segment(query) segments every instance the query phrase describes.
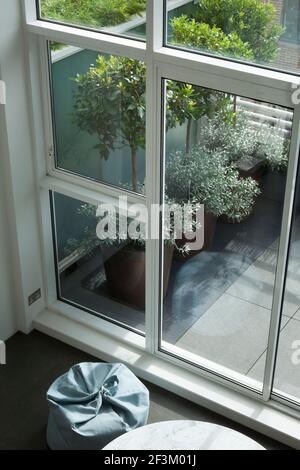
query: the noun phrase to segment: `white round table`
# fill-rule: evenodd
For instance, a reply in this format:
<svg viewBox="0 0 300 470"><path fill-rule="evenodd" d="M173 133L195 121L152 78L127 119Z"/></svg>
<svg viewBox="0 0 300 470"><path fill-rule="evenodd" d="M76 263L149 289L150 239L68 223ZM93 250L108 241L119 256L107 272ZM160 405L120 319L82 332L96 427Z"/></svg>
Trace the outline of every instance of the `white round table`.
<svg viewBox="0 0 300 470"><path fill-rule="evenodd" d="M204 450L263 450L265 449L253 440L236 431L224 427L209 423L197 421L166 421L145 426L124 434L107 445L103 450Z"/></svg>

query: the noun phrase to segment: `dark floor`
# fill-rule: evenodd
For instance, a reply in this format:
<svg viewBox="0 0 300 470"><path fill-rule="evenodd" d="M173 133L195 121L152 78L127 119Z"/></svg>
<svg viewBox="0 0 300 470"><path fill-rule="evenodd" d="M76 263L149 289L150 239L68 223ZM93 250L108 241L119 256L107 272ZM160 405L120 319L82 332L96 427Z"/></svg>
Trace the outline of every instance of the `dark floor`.
<svg viewBox="0 0 300 470"><path fill-rule="evenodd" d="M33 332L28 336L18 333L7 342L7 366L0 366L0 450L10 449L15 450L23 449L46 450L46 442L47 404L45 398L47 389L56 378L76 363L86 361L95 361L95 358L56 340L37 332ZM249 430L155 386L146 384L150 390L151 403L149 423L168 420L183 419L200 420L217 423L237 430L253 438L267 449L288 449L281 444Z"/></svg>

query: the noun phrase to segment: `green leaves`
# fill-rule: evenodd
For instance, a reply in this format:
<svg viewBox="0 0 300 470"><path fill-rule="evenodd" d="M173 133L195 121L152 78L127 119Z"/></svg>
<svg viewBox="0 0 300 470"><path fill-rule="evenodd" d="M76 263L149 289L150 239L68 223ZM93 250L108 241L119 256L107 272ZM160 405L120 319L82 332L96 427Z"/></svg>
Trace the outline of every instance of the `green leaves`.
<svg viewBox="0 0 300 470"><path fill-rule="evenodd" d="M139 61L120 57L109 57L99 56L95 66L90 68L86 74L77 76L75 80L78 86L75 98L75 120L81 129L98 136L100 153L103 158L107 158L109 151L113 151L120 140L132 147L145 147L145 64Z"/></svg>
<svg viewBox="0 0 300 470"><path fill-rule="evenodd" d="M135 14L140 14L146 10L146 0L41 0L41 7L42 17L51 19L98 28L117 25L127 21Z"/></svg>
<svg viewBox="0 0 300 470"><path fill-rule="evenodd" d="M228 34L224 33L220 27L215 26L211 26L207 23L199 22L193 18L184 15L178 18L173 18L171 21L173 40L175 44L188 46L221 55L240 58L244 58L250 60L254 58L253 52L247 43L242 41L236 33L232 32Z"/></svg>
<svg viewBox="0 0 300 470"><path fill-rule="evenodd" d="M198 120L205 115L209 116L212 115L221 108L225 108L228 103L228 99L224 93L217 92L204 88L180 82L168 80L167 83L167 113L168 127L173 127L184 124L186 120L190 118L194 120Z"/></svg>
<svg viewBox="0 0 300 470"><path fill-rule="evenodd" d="M137 191L137 150L145 147L145 119L146 105L145 101L146 71L144 63L136 60L114 56L106 57L99 55L95 66L91 66L87 73L83 75L77 75L75 81L77 88L75 95L74 112L74 119L80 129L85 131L92 135L97 135L98 143L96 147L99 151L101 157L107 161L111 152L123 145L129 146L131 150L132 164L132 189Z"/></svg>
<svg viewBox="0 0 300 470"><path fill-rule="evenodd" d="M204 23L208 25L212 28L220 28L225 35L236 35L242 43L248 47L252 52L255 61L265 63L269 62L275 59L278 51L278 41L284 30L278 23L275 6L270 3L264 2L260 0L198 0L193 17L198 23ZM248 60L248 56L238 55Z"/></svg>

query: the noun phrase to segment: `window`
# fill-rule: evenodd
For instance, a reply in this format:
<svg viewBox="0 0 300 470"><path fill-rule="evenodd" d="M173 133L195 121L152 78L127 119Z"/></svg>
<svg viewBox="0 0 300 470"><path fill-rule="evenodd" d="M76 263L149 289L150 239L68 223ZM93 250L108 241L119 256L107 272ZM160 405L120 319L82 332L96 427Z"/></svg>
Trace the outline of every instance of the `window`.
<svg viewBox="0 0 300 470"><path fill-rule="evenodd" d="M102 244L96 235L97 225L101 219L97 214L97 206L80 201L54 192L52 199L53 203L53 213L55 222L56 266L59 298L67 302L84 309L95 315L103 316L116 323L138 332L143 332L145 328L145 250L143 246L139 246L135 251L135 245L126 240L121 241L106 239ZM114 214L110 214L111 219Z"/></svg>
<svg viewBox="0 0 300 470"><path fill-rule="evenodd" d="M53 116L57 168L98 181L140 192L144 192L145 168L145 89L146 73L145 64L138 60L98 53L94 51L63 46L63 50L57 51L57 44L50 43Z"/></svg>
<svg viewBox="0 0 300 470"><path fill-rule="evenodd" d="M280 2L253 0L192 1L186 0L148 0L147 5L147 42L144 37L146 22L145 2L98 2L101 16L93 1L81 1L75 16L71 0L40 2L37 15L35 0L26 0L27 26L32 38L38 37L38 62L30 55L32 73L42 92L42 104L38 100L37 87L32 86L38 151L38 174L40 187L47 284L48 306L92 322L104 333L116 336L120 342L136 342L146 355L170 362L265 402L283 401L287 405L298 406L297 382L289 375L289 341L298 341L298 313L300 306L298 293L297 242L298 198L295 194L300 143L299 56L283 50ZM121 12L127 17L113 26L108 19ZM234 7L234 16L223 11L226 6ZM129 14L129 5L141 8ZM40 65L42 70L40 83L38 72Z"/></svg>
<svg viewBox="0 0 300 470"><path fill-rule="evenodd" d="M199 204L204 204L204 244L189 252L176 250L172 258L172 282L164 275L164 304L163 308L161 348L195 363L210 362L210 367L224 366L223 373L232 378L240 374L239 380L247 383L254 388L262 389L264 366L255 376L256 384L251 377L252 370L267 347L275 278L287 170L290 135L288 130L293 117L290 110L210 89L167 79L165 83L166 102L165 199L181 203L196 199ZM164 271L170 272L168 248L165 247ZM177 247L184 248L183 241L177 241ZM275 127L271 117L278 123Z"/></svg>
<svg viewBox="0 0 300 470"><path fill-rule="evenodd" d="M299 34L300 2L292 0L288 0L284 2L272 0L268 1L262 0L212 0L177 2L173 0L166 0L167 17L166 36L167 44L172 47L182 48L215 56L262 65L269 67L299 72L300 55L298 51L293 50L292 46L279 46L280 39L298 43ZM284 20L282 26L282 15Z"/></svg>
<svg viewBox="0 0 300 470"><path fill-rule="evenodd" d="M114 34L141 39L145 39L146 29L146 0L50 0L38 0L38 9L39 15L42 20L51 21L64 24L75 25L84 28L96 30L110 34Z"/></svg>
<svg viewBox="0 0 300 470"><path fill-rule="evenodd" d="M300 341L299 288L299 277L300 273L299 266L299 204L300 200L299 183L299 169L298 171L298 185L296 194L291 234L289 248L289 254L286 277L285 291L283 301L279 343L278 348L276 371L274 381L274 393L294 403L300 403L299 373L298 370L300 363ZM262 367L260 360L256 365L254 373L258 374Z"/></svg>
<svg viewBox="0 0 300 470"><path fill-rule="evenodd" d="M292 0L287 0L284 2L283 23L285 29L284 33L282 37L283 40L292 42L298 44L300 41L300 2Z"/></svg>

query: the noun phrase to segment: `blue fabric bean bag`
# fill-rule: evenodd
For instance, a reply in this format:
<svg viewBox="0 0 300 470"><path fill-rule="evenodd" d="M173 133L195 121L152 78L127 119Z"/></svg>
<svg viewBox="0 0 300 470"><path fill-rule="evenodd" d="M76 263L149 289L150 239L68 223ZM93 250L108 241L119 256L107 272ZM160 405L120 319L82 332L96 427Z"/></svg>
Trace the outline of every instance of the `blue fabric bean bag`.
<svg viewBox="0 0 300 470"><path fill-rule="evenodd" d="M147 423L149 407L149 393L146 388L124 364L87 363L83 363L74 366L65 374L56 380L48 391L47 398L49 405L49 416L47 432L47 441L50 448L54 450L100 450L110 442L122 434L134 429Z"/></svg>

